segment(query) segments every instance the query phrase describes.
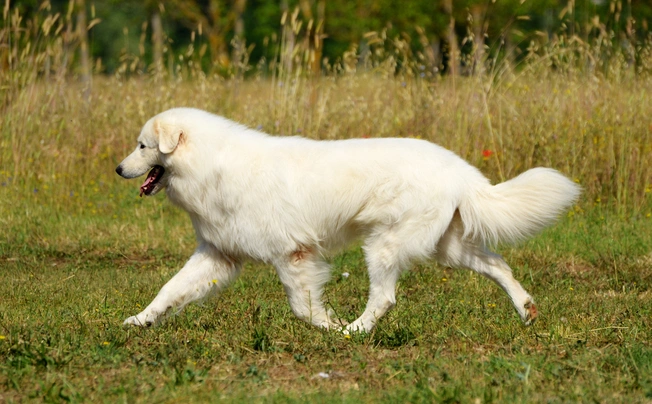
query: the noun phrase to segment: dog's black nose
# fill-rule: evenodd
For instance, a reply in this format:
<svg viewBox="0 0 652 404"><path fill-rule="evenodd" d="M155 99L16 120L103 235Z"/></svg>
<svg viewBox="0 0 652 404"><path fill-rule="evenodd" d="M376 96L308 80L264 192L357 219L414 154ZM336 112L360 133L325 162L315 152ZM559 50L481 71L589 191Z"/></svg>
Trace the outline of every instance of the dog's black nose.
<svg viewBox="0 0 652 404"><path fill-rule="evenodd" d="M116 170L115 170L117 174L122 176L122 171L123 171L121 166L119 166L121 165L117 166Z"/></svg>

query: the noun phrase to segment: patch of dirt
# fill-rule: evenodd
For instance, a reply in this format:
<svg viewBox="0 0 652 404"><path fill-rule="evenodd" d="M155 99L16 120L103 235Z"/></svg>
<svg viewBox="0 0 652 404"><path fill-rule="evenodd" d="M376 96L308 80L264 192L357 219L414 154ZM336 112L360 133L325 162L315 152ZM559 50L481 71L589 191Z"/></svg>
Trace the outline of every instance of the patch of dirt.
<svg viewBox="0 0 652 404"><path fill-rule="evenodd" d="M591 264L590 264L577 257L572 257L564 261L558 262L557 267L562 272L569 274L582 277L586 277L596 270Z"/></svg>

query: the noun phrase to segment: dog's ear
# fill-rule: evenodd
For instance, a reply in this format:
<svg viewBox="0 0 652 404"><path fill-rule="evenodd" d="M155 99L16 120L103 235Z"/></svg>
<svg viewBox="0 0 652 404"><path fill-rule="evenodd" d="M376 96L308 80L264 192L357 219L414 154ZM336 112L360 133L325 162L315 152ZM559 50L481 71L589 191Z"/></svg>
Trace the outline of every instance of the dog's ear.
<svg viewBox="0 0 652 404"><path fill-rule="evenodd" d="M160 120L156 120L153 124L153 129L158 138L158 147L161 153L166 154L172 153L177 147L181 141L183 136L183 131L175 125L166 123Z"/></svg>

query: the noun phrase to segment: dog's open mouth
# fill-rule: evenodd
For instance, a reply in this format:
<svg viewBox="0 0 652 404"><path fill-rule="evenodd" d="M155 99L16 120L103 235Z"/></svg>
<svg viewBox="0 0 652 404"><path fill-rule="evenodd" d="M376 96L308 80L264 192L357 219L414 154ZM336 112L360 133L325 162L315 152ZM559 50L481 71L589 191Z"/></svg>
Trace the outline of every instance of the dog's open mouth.
<svg viewBox="0 0 652 404"><path fill-rule="evenodd" d="M145 181L140 188L140 196L146 195L147 196L151 195L157 187L157 185L161 179L165 171L163 167L159 165L155 165L149 172Z"/></svg>

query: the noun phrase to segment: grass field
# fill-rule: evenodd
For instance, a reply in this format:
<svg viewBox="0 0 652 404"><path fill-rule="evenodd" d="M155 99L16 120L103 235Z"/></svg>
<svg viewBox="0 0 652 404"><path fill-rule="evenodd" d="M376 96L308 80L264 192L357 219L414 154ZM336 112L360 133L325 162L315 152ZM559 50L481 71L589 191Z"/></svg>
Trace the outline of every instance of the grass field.
<svg viewBox="0 0 652 404"><path fill-rule="evenodd" d="M242 81L193 73L166 78L145 74L132 77L94 75L89 100L73 74L46 78L31 64L0 74L3 101L0 134L0 402L205 402L218 401L249 402L652 402L652 216L652 75L619 62L597 71L551 68L543 55L536 63L479 77L420 79L405 72L389 75L380 64L366 71L332 73L316 79L292 72ZM584 187L582 199L558 224L525 244L498 248L537 303L542 316L531 328L522 326L505 294L493 283L473 273L439 267L429 263L417 264L400 279L396 305L371 334L347 336L310 327L293 316L272 267L250 262L239 280L218 299L193 306L156 329L122 329L122 321L149 303L162 285L179 269L196 246L190 220L161 196L138 199L138 180L124 181L113 172L117 163L133 149L140 127L151 115L173 106L195 106L215 112L274 134L307 136L322 139L401 136L425 138L452 149L497 183L534 166L554 166ZM363 311L368 286L361 249L354 246L332 258L333 276L326 293L327 302L343 319L352 320Z"/></svg>
<svg viewBox="0 0 652 404"><path fill-rule="evenodd" d="M30 219L12 221L1 246L2 267L0 328L0 397L7 402L29 399L40 401L164 402L239 401L256 401L443 402L646 402L652 400L652 351L649 346L651 310L650 220L624 222L614 216L577 215L523 246L502 251L527 289L536 296L543 316L530 329L522 326L502 290L474 273L418 264L400 280L397 306L370 335L355 335L349 339L336 332L324 332L293 318L272 267L248 264L242 277L218 300L192 307L157 329L123 329L120 321L147 305L163 283L181 266L193 248L191 230L182 214L159 200L137 200L134 190L115 220L108 214L83 213L73 219L58 217L48 206L39 211L36 203L22 205L21 210L33 210ZM333 259L333 278L325 298L337 312L350 321L364 309L367 282L360 249L351 249ZM118 196L125 183L112 186ZM69 240L60 245L53 238Z"/></svg>

